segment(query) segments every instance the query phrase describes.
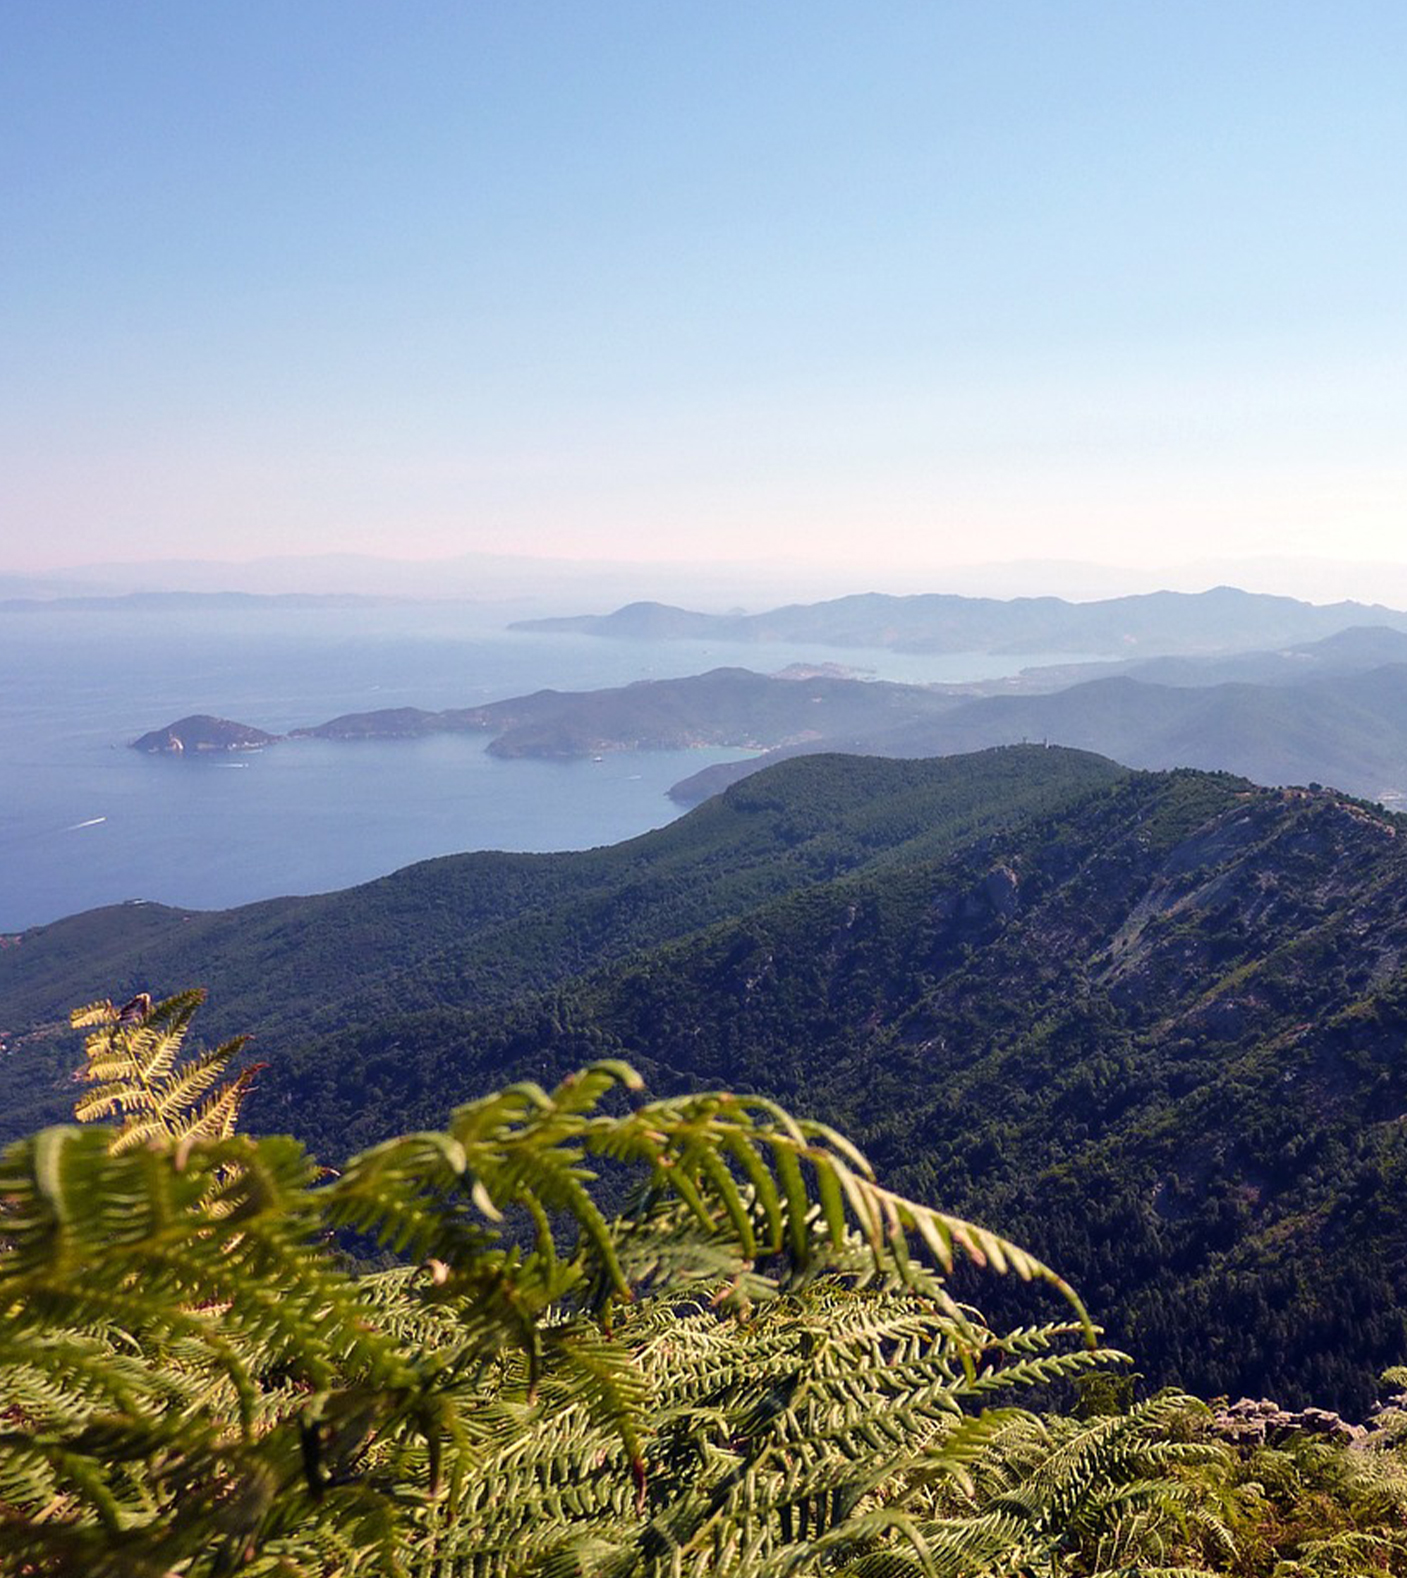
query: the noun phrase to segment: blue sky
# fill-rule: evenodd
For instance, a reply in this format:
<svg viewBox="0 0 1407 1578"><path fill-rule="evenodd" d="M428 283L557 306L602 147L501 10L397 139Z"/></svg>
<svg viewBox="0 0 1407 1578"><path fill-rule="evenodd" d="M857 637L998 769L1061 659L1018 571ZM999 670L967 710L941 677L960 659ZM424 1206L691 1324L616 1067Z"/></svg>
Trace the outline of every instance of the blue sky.
<svg viewBox="0 0 1407 1578"><path fill-rule="evenodd" d="M808 558L877 573L885 567L1042 556L1150 564L1215 554L1326 553L1345 558L1406 558L1407 443L1407 8L1391 3L1029 3L615 3L533 3L16 0L0 22L0 569L35 569L101 559L349 551L415 556L483 551L612 558Z"/></svg>

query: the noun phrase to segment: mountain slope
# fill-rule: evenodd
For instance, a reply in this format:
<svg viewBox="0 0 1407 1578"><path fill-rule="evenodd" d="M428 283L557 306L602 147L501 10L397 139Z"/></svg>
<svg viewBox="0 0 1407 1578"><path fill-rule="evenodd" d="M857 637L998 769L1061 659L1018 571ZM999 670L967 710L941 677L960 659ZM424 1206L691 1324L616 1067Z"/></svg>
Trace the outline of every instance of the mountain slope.
<svg viewBox="0 0 1407 1578"><path fill-rule="evenodd" d="M1407 1225L1400 1208L1407 1154L1407 823L1334 794L1261 790L1225 774L1134 775L1059 811L945 854L816 885L493 1014L447 1010L396 1018L293 1053L266 1094L362 1137L361 1094L410 1123L427 1120L446 1090L527 1075L542 1079L593 1056L622 1054L646 1068L657 1087L728 1084L768 1092L848 1128L899 1186L1006 1228L1067 1273L1153 1380L1365 1408L1377 1369L1407 1353Z"/></svg>
<svg viewBox="0 0 1407 1578"><path fill-rule="evenodd" d="M1214 656L1171 656L1146 659L1117 666L1129 677L1155 684L1201 686L1228 683L1291 684L1335 674L1345 674L1407 662L1407 631L1385 626L1351 626L1317 641L1269 650ZM1074 678L1095 678L1101 675L1091 672ZM1042 671L1030 670L1033 677Z"/></svg>
<svg viewBox="0 0 1407 1578"><path fill-rule="evenodd" d="M921 763L806 758L759 775L669 829L612 850L553 857L478 856L432 863L343 896L187 920L175 912L102 911L32 933L0 954L7 1025L19 1003L203 979L252 1016L267 1068L248 1112L256 1128L295 1130L330 1157L394 1130L439 1121L453 1102L512 1078L549 1078L598 1056L625 1054L660 1088L729 1085L771 1093L852 1131L897 1186L1004 1228L1067 1273L1154 1384L1176 1379L1203 1392L1262 1392L1362 1411L1378 1370L1407 1352L1407 821L1329 791L1265 790L1223 773L1120 773L1088 756L1029 748ZM16 1128L65 1105L75 1040L31 1023L0 1062L0 1095ZM95 962L185 966L204 926L224 947L201 974L87 983Z"/></svg>

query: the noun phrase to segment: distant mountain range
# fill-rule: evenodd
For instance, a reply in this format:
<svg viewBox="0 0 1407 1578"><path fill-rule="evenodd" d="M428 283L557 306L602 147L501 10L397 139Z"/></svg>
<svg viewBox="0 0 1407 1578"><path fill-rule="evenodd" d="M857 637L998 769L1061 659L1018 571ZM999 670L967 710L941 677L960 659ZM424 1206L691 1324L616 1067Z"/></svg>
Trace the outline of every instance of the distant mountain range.
<svg viewBox="0 0 1407 1578"><path fill-rule="evenodd" d="M1054 559L999 560L980 563L887 561L866 567L860 555L848 563L809 559L674 561L606 561L479 553L410 560L344 552L271 556L242 560L160 560L91 563L36 573L0 572L0 598L113 595L136 591L352 594L433 599L509 600L537 606L612 606L640 597L682 601L713 609L835 597L860 584L880 584L893 593L940 591L987 597L1054 595L1081 600L1165 589L1195 591L1219 584L1254 585L1279 594L1314 599L1368 597L1407 607L1407 564L1397 561L1362 562L1306 555L1203 559L1137 567Z"/></svg>
<svg viewBox="0 0 1407 1578"><path fill-rule="evenodd" d="M807 561L668 561L590 560L472 552L427 559L402 559L346 552L264 557L240 561L178 560L93 563L36 575L0 573L0 599L120 598L127 594L224 595L347 595L382 598L512 604L519 613L597 603L607 606L641 596L692 597L722 609L744 600L755 606L790 596L825 597L856 583L854 574L841 566L818 565ZM1033 566L1024 580L1065 587L1072 579L1056 566ZM931 574L889 569L885 581L900 588L934 583ZM1105 570L1100 584L1146 584L1148 576ZM1075 585L1084 585L1088 572L1078 565L1072 568ZM961 584L944 575L938 584ZM994 584L1004 584L999 570Z"/></svg>
<svg viewBox="0 0 1407 1578"><path fill-rule="evenodd" d="M346 739L463 731L492 731L491 753L503 757L573 758L622 749L655 750L724 745L763 749L775 744L888 725L897 726L947 710L957 699L931 688L862 680L805 670L769 676L738 668L721 668L699 675L585 692L543 691L479 707L428 714L410 708L345 716L294 734Z"/></svg>
<svg viewBox="0 0 1407 1578"><path fill-rule="evenodd" d="M1049 665L1023 670L1014 687L1010 681L985 683L967 688L985 693L1009 693L1013 688L1035 691L1062 689L1087 680L1120 676L1169 686L1206 686L1225 683L1290 684L1303 679L1350 673L1396 663L1407 663L1407 631L1383 625L1351 626L1312 642L1300 642L1270 650L1253 650L1211 655L1171 655L1100 662Z"/></svg>
<svg viewBox="0 0 1407 1578"><path fill-rule="evenodd" d="M874 593L778 608L762 614L705 614L654 602L635 602L604 616L589 615L520 621L511 628L536 632L582 633L620 639L680 639L743 642L808 642L843 647L885 648L910 652L1073 652L1086 654L1171 653L1219 653L1315 640L1355 625L1377 624L1407 631L1407 613L1353 602L1320 605L1222 587L1196 594L1161 592L1078 603L1047 597L1002 600L935 594L896 596Z"/></svg>
<svg viewBox="0 0 1407 1578"><path fill-rule="evenodd" d="M390 1131L440 1122L448 1105L513 1078L546 1080L599 1056L628 1056L660 1091L722 1085L770 1093L853 1132L897 1187L1005 1228L1071 1277L1118 1344L1133 1349L1149 1382L1366 1408L1377 1369L1407 1352L1407 1124L1407 821L1327 791L1267 790L1220 772L1131 773L1085 753L1026 746L922 762L811 756L765 770L664 829L611 849L556 856L468 855L431 862L348 892L202 915L150 905L116 906L4 939L0 952L0 1122L13 1134L65 1111L79 1046L61 1016L74 1003L205 983L213 992L207 1035L250 1029L263 1071L248 1117L255 1128L297 1131L329 1159Z"/></svg>

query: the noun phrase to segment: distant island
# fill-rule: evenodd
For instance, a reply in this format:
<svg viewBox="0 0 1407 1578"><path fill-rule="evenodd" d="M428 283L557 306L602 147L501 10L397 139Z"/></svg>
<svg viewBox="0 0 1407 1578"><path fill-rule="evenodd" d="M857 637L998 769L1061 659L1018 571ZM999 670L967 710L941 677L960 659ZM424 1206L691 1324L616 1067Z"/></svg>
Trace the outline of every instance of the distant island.
<svg viewBox="0 0 1407 1578"><path fill-rule="evenodd" d="M281 737L248 725L209 715L191 715L178 720L162 729L151 731L132 742L132 748L148 754L175 754L254 750L274 743Z"/></svg>
<svg viewBox="0 0 1407 1578"><path fill-rule="evenodd" d="M760 751L815 740L835 733L867 729L884 720L897 726L955 705L959 695L936 688L848 678L823 666L794 665L779 675L766 675L739 668L722 668L700 675L584 692L542 691L477 707L436 711L407 707L354 713L290 731L287 737L349 741L410 739L445 733L492 733L489 752L503 758L576 759L620 750L663 750L715 745ZM283 738L236 722L203 716L183 719L133 741L134 748L152 753L252 748Z"/></svg>
<svg viewBox="0 0 1407 1578"><path fill-rule="evenodd" d="M893 595L865 593L812 604L791 605L756 614L708 614L654 602L635 602L610 613L517 621L508 628L523 632L584 634L630 640L717 640L733 642L803 642L915 652L1071 653L1112 655L1218 653L1316 640L1353 625L1376 624L1407 631L1407 612L1349 602L1320 606L1289 598L1220 587L1197 594L1162 592L1077 603L1054 597L995 599L943 594Z"/></svg>
<svg viewBox="0 0 1407 1578"><path fill-rule="evenodd" d="M195 607L207 610L247 611L272 607L320 609L386 605L404 601L392 596L367 594L294 592L272 593L185 590L179 591L90 592L53 596L0 597L0 614L19 614L65 612L157 612Z"/></svg>

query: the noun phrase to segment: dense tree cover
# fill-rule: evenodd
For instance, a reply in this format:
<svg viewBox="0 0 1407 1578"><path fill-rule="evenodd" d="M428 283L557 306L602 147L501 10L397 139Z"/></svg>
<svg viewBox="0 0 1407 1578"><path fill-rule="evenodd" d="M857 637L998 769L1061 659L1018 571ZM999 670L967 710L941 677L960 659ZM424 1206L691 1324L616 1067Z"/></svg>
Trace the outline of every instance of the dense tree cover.
<svg viewBox="0 0 1407 1578"><path fill-rule="evenodd" d="M288 1051L268 1086L326 1150L374 1137L376 1116L394 1107L406 1122L433 1121L443 1089L489 1085L513 1072L549 1080L586 1058L625 1055L666 1091L725 1083L798 1103L845 1125L905 1191L1005 1225L1089 1290L1119 1344L1135 1348L1150 1376L1207 1393L1256 1391L1361 1410L1371 1400L1375 1374L1407 1347L1407 1242L1398 1205L1407 1158L1398 1119L1407 1106L1407 995L1399 962L1407 950L1407 875L1397 819L1334 795L1258 790L1226 775L1184 774L1130 776L1077 803L936 858L899 861L812 886L515 1004L479 1012L442 1008L397 1015Z"/></svg>
<svg viewBox="0 0 1407 1578"><path fill-rule="evenodd" d="M389 1140L326 1175L293 1140L230 1135L245 1089L225 1047L191 1057L183 1049L195 997L87 1009L89 1110L118 1118L109 1129L53 1128L14 1144L1 1159L0 1344L9 1385L0 1431L0 1561L7 1572L125 1578L204 1574L554 1575L905 1578L992 1574L1098 1578L1407 1573L1407 1465L1397 1449L1407 1418L1391 1409L1357 1450L1292 1440L1239 1453L1217 1437L1204 1404L1175 1392L1111 1414L1102 1375L1118 1356L1097 1349L1072 1294L1074 1320L998 1333L951 1296L946 1277L958 1256L1063 1289L1057 1277L1013 1244L883 1190L849 1142L766 1101L717 1094L644 1102L627 1066L599 1062L549 1091L522 1083L459 1108L447 1128ZM1073 1418L1009 1407L1021 1386L1085 1377L1085 1405ZM336 1244L349 1228L389 1246L395 1266L360 1273ZM634 1174L626 1209L608 1219L598 1206L596 1164Z"/></svg>

